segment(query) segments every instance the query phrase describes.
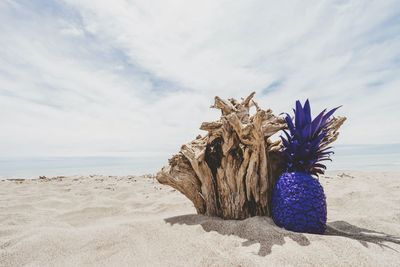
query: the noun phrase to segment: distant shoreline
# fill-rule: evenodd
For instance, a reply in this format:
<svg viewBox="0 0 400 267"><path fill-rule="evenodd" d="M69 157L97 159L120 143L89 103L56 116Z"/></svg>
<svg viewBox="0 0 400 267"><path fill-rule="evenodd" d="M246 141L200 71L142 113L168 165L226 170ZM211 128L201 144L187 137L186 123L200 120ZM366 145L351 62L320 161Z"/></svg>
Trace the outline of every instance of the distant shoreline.
<svg viewBox="0 0 400 267"><path fill-rule="evenodd" d="M116 156L62 157L0 157L0 177L15 178L32 178L42 176L55 176L88 175L96 174L107 175L140 175L150 173L157 173L167 162L172 153L164 155L158 154L155 156ZM386 144L384 145L342 145L334 146L335 153L332 157L332 162L327 162L327 168L332 171L351 170L378 171L400 171L400 144Z"/></svg>

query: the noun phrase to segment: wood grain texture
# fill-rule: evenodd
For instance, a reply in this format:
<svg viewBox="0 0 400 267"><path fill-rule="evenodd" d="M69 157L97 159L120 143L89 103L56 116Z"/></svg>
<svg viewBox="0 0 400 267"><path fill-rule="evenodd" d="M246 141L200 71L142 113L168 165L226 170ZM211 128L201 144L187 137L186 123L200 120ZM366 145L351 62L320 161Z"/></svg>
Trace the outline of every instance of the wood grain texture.
<svg viewBox="0 0 400 267"><path fill-rule="evenodd" d="M271 136L287 127L284 119L273 114L272 109L262 110L253 99L255 92L240 101L233 99L224 100L217 96L212 107L221 110L221 118L216 121L202 123L200 129L208 132L205 136L199 136L191 142L182 146L180 152L172 157L169 161L169 165L164 167L157 173L156 177L159 182L171 186L179 191L192 201L198 213L210 216L217 216L226 219L242 219L254 216L271 216L271 197L273 186L283 170L283 163L280 140L274 142L270 141ZM337 131L346 118L334 118L329 125L329 132L326 138L331 142L337 139ZM256 109L254 115L250 115L249 110L253 105Z"/></svg>

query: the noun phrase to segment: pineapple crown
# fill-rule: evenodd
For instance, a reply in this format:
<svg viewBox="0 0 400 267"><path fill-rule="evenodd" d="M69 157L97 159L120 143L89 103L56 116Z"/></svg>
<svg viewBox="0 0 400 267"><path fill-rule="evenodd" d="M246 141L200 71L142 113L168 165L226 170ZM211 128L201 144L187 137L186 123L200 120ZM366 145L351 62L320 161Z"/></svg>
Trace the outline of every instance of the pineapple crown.
<svg viewBox="0 0 400 267"><path fill-rule="evenodd" d="M331 122L330 118L339 107L333 109L327 112L324 110L316 117L312 121L310 103L308 99L307 99L303 107L299 101L296 101L296 108L292 110L294 111L294 122L290 115L286 113L285 120L288 126L288 130L283 131L286 136L281 136L283 146L283 150L286 166L286 171L297 171L309 173L314 175L323 174L326 169L325 165L321 163L322 161L331 160L329 156L335 152L329 150L333 147L328 147L328 140L325 138L328 132L330 123Z"/></svg>

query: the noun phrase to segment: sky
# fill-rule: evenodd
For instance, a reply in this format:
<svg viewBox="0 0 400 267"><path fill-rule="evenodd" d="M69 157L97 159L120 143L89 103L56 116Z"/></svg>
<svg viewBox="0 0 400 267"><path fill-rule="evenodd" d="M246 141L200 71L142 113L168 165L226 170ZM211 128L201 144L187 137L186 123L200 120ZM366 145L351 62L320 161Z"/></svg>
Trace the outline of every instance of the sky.
<svg viewBox="0 0 400 267"><path fill-rule="evenodd" d="M209 108L215 96L241 98L255 90L256 100L262 108L270 108L277 114L290 111L297 99L304 101L310 99L314 114L324 109L344 105L336 114L348 118L337 144L387 144L400 143L400 1L366 1L252 1L190 1L68 0L64 1L36 0L19 1L1 0L0 8L0 157L72 156L109 156L168 157L179 150L181 144L188 142L201 132L199 128L201 122L218 119L220 111Z"/></svg>

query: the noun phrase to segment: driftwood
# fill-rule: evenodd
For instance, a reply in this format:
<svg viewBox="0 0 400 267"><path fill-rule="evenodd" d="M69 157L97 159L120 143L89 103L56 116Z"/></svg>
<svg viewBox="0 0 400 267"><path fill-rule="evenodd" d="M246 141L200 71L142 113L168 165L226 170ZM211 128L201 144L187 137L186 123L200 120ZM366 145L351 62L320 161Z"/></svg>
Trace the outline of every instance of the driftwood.
<svg viewBox="0 0 400 267"><path fill-rule="evenodd" d="M204 136L199 136L191 142L182 146L180 152L172 157L169 161L169 165L164 167L156 176L158 182L171 186L179 191L192 201L198 213L210 216L217 216L226 219L242 219L253 216L271 216L270 202L273 187L283 168L282 164L281 145L280 140L273 142L269 138L279 131L286 128L286 124L283 118L275 116L270 109L262 110L253 99L254 92L240 102L234 99L224 100L216 96L213 108L221 109L222 117L216 121L202 123L200 129L209 132ZM337 130L346 118L334 118L330 124L330 129L326 138L331 142L335 140L338 134ZM254 105L256 110L254 115L250 116L249 110Z"/></svg>

